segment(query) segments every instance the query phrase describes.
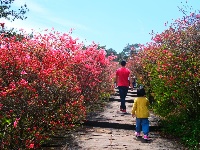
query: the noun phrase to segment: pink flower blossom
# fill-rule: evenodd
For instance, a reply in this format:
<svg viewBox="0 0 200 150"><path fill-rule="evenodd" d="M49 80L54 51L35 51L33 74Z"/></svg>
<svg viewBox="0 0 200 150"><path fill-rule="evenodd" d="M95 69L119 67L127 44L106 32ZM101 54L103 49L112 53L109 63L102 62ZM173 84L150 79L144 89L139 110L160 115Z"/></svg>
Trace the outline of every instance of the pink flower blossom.
<svg viewBox="0 0 200 150"><path fill-rule="evenodd" d="M24 71L25 70L21 71L21 75L23 75L28 74Z"/></svg>
<svg viewBox="0 0 200 150"><path fill-rule="evenodd" d="M20 84L24 86L28 85L28 83L25 79L21 79L20 82Z"/></svg>
<svg viewBox="0 0 200 150"><path fill-rule="evenodd" d="M198 14L197 13L196 18L200 18L200 14Z"/></svg>
<svg viewBox="0 0 200 150"><path fill-rule="evenodd" d="M21 118L16 118L16 120L14 122L14 128L16 128L18 123L20 119Z"/></svg>
<svg viewBox="0 0 200 150"><path fill-rule="evenodd" d="M169 51L167 50L163 50L163 53L167 53Z"/></svg>
<svg viewBox="0 0 200 150"><path fill-rule="evenodd" d="M34 148L34 144L32 142L29 146L30 149Z"/></svg>
<svg viewBox="0 0 200 150"><path fill-rule="evenodd" d="M162 40L160 35L156 35L155 38L152 39L156 42L161 42Z"/></svg>
<svg viewBox="0 0 200 150"><path fill-rule="evenodd" d="M9 85L9 86L11 89L15 89L16 87L15 83L13 82L12 81Z"/></svg>
<svg viewBox="0 0 200 150"><path fill-rule="evenodd" d="M19 122L15 120L14 123L14 128L16 128L18 123Z"/></svg>
<svg viewBox="0 0 200 150"><path fill-rule="evenodd" d="M8 92L2 92L1 91L0 96L5 97L6 97L7 93Z"/></svg>

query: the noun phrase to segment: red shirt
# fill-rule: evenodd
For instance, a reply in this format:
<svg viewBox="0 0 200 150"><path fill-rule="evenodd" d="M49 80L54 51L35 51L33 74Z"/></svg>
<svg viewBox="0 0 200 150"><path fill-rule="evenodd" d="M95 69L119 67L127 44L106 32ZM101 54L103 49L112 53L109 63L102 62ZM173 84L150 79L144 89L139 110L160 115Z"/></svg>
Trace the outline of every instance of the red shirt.
<svg viewBox="0 0 200 150"><path fill-rule="evenodd" d="M117 80L117 86L125 86L129 87L129 80L128 79L130 74L130 70L128 68L122 67L118 69L117 68L116 75L118 79Z"/></svg>

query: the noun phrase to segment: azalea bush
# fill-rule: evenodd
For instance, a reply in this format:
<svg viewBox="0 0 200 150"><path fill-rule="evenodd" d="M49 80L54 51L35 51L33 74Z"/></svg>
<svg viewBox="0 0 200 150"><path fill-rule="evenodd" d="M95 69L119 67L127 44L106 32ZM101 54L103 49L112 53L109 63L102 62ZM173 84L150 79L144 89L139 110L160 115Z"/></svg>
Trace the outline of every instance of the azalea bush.
<svg viewBox="0 0 200 150"><path fill-rule="evenodd" d="M154 101L152 103L152 107L154 111L164 119L164 124L163 124L166 128L168 133L171 131L172 134L177 135L184 141L186 145L197 148L199 147L200 139L199 135L200 131L196 125L188 126L188 122L193 122L190 124L199 124L200 104L200 69L199 71L200 63L200 55L199 51L200 47L200 15L193 13L189 16L185 16L184 18L175 20L175 22L168 27L170 28L159 34L153 35L153 42L149 43L146 45L141 46L141 50L138 55L133 57L131 61L137 73L138 78L140 83L144 84L148 92L148 96L153 96Z"/></svg>
<svg viewBox="0 0 200 150"><path fill-rule="evenodd" d="M102 98L108 98L114 91L114 85L112 81L113 77L113 70L112 68L117 64L111 61L116 57L114 56L108 56L108 58L105 57L106 53L104 49L99 49L97 44L93 43L84 49L80 51L77 51L75 56L74 59L75 64L74 65L74 72L77 76L78 82L79 80L79 85L81 89L81 93L84 97L84 100L86 107L93 107L93 104L98 100ZM84 57L79 57L82 56Z"/></svg>
<svg viewBox="0 0 200 150"><path fill-rule="evenodd" d="M64 34L54 31L49 32L47 31L43 34L37 33L31 38L24 33L22 38L18 39L17 36L7 36L3 33L0 37L0 98L0 135L1 149L36 149L40 147L42 143L52 136L58 130L68 130L76 128L82 122L85 120L87 109L87 102L97 101L102 94L111 92L112 85L108 83L112 80L111 69L111 64L112 58L106 58L103 50L97 50L96 47L83 49L83 43L77 43L78 39L73 39L70 34Z"/></svg>

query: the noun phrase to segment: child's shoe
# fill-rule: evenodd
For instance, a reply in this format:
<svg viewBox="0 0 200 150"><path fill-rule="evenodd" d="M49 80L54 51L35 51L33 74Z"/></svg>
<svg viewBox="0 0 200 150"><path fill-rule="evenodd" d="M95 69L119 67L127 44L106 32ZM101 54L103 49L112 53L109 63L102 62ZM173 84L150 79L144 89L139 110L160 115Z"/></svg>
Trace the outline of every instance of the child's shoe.
<svg viewBox="0 0 200 150"><path fill-rule="evenodd" d="M144 140L148 141L149 139L147 135L144 135L143 139L144 137Z"/></svg>
<svg viewBox="0 0 200 150"><path fill-rule="evenodd" d="M135 132L135 136L137 137L141 137L140 132Z"/></svg>
<svg viewBox="0 0 200 150"><path fill-rule="evenodd" d="M122 109L120 105L120 111L124 110Z"/></svg>
<svg viewBox="0 0 200 150"><path fill-rule="evenodd" d="M120 110L124 113L128 113L126 111L126 109L125 109Z"/></svg>

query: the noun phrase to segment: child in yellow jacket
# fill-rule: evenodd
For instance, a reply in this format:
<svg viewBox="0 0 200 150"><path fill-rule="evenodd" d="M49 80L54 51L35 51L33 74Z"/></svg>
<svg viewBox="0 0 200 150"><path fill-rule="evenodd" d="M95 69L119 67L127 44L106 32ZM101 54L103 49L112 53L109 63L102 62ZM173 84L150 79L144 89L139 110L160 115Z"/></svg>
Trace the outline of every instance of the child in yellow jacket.
<svg viewBox="0 0 200 150"><path fill-rule="evenodd" d="M145 96L145 89L143 88L139 89L137 89L137 95L138 97L134 99L134 101L132 109L132 117L136 117L136 134L135 132L136 137L142 136L140 135L142 130L143 131L144 137L145 140L149 140L148 136L149 132L149 119L148 121L149 113L149 108L148 110L149 105L149 101Z"/></svg>

